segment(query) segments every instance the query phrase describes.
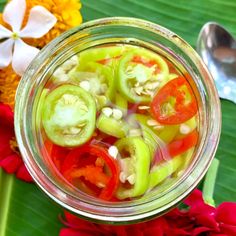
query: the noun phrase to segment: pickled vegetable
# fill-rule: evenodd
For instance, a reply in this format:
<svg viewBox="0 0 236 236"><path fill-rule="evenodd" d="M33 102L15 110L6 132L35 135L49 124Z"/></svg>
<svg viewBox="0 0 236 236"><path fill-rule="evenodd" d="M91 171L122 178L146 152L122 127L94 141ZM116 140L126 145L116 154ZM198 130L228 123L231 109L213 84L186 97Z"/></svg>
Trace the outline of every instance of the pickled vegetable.
<svg viewBox="0 0 236 236"><path fill-rule="evenodd" d="M87 92L81 88L77 86L71 85L63 85L58 87L49 93L46 97L44 102L42 114L42 120L43 126L48 137L52 142L58 145L68 147L72 147L80 145L86 143L90 138L93 133L95 128L96 110L95 102L92 96Z"/></svg>
<svg viewBox="0 0 236 236"><path fill-rule="evenodd" d="M164 55L144 48L128 45L119 45L113 45L96 47L85 50L62 64L54 73L51 81L47 84L35 110L39 113L36 123L42 134L42 156L56 172L64 182L81 193L107 201L127 201L140 198L154 191L164 191L169 188L170 180L179 180L188 168L194 158L195 150L198 146L200 135L198 131L198 111L197 100L192 86L191 76L183 69L183 65L179 67Z"/></svg>

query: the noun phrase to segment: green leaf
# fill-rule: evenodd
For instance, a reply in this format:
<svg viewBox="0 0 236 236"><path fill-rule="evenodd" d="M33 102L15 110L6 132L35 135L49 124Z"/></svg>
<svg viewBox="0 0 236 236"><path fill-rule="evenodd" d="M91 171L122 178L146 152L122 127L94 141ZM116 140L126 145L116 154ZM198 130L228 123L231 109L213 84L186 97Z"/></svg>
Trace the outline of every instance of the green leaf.
<svg viewBox="0 0 236 236"><path fill-rule="evenodd" d="M220 142L216 155L216 158L220 160L220 164L219 166L214 195L215 200L218 204L224 201L232 201L236 202L236 190L235 186L236 180L236 145L235 147L236 141L236 105L233 103L225 100L221 102L222 108L222 130Z"/></svg>
<svg viewBox="0 0 236 236"><path fill-rule="evenodd" d="M38 189L35 184L31 184L23 182L15 178L15 176L7 174L0 168L0 236L16 236L20 235L29 236L35 235L40 236L45 236L58 235L60 229L62 225L61 224L58 217L62 213L62 209L55 204Z"/></svg>
<svg viewBox="0 0 236 236"><path fill-rule="evenodd" d="M7 1L8 0L0 0L0 12L2 12L5 5Z"/></svg>
<svg viewBox="0 0 236 236"><path fill-rule="evenodd" d="M216 178L219 165L219 160L215 158L214 158L209 168L205 177L204 184L202 190L204 202L207 203L207 204L215 207L215 203L213 198L215 185Z"/></svg>

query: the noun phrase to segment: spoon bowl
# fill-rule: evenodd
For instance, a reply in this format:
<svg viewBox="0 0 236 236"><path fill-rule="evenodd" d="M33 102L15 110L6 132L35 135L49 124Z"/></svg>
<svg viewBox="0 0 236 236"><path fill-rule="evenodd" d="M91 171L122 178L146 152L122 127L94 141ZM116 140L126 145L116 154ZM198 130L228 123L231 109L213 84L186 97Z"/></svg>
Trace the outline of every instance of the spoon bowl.
<svg viewBox="0 0 236 236"><path fill-rule="evenodd" d="M232 35L220 25L213 22L209 22L204 25L199 34L197 45L197 50L200 55L210 71L215 81L218 91L220 97L230 100L236 103L236 42Z"/></svg>

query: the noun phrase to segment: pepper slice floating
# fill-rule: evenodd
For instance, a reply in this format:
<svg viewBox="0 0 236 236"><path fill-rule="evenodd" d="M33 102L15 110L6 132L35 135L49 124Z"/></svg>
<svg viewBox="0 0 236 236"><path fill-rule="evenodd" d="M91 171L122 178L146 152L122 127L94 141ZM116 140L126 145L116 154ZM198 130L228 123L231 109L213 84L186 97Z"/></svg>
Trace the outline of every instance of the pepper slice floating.
<svg viewBox="0 0 236 236"><path fill-rule="evenodd" d="M171 156L175 156L180 154L186 151L197 144L198 138L198 132L195 130L194 130L186 136L180 139L174 140L170 143L168 145L168 151Z"/></svg>
<svg viewBox="0 0 236 236"><path fill-rule="evenodd" d="M167 78L168 72L168 67L165 61L159 56L145 49L135 49L123 55L120 60L118 67L118 88L121 93L131 102L135 102L146 103L150 102L156 90L161 82Z"/></svg>
<svg viewBox="0 0 236 236"><path fill-rule="evenodd" d="M88 193L97 196L102 199L107 200L112 198L118 186L119 178L119 168L116 160L111 157L106 149L100 146L91 144L89 145L85 145L81 147L72 150L68 155L64 161L62 168L62 173L67 180L80 188Z"/></svg>
<svg viewBox="0 0 236 236"><path fill-rule="evenodd" d="M168 143L173 140L173 139L176 135L179 129L179 125L167 125L163 126L154 120L152 120L150 116L148 116L140 114L134 114L134 118L138 121L139 121L139 123L144 125L151 129L163 142ZM152 123L153 121L155 122L157 127L154 126L156 125L149 125L150 120ZM158 127L158 126L162 126L163 127Z"/></svg>
<svg viewBox="0 0 236 236"><path fill-rule="evenodd" d="M107 102L112 100L114 96L115 92L113 71L110 67L93 61L90 61L81 67L79 66L71 71L69 74L70 80L72 83L77 85L84 89L93 95L95 98L97 106L99 109L104 106Z"/></svg>
<svg viewBox="0 0 236 236"><path fill-rule="evenodd" d="M156 165L160 162L164 160L167 160L172 158L175 156L180 155L196 145L198 140L198 134L197 130L193 130L192 132L182 138L173 140L173 141L166 145L167 146L161 149L157 149L154 159L153 164Z"/></svg>
<svg viewBox="0 0 236 236"><path fill-rule="evenodd" d="M42 113L42 120L43 126L48 137L52 142L58 145L66 147L72 147L76 146L81 145L88 141L92 135L94 131L95 127L96 109L95 101L88 92L77 86L71 85L63 85L58 87L48 94L44 102Z"/></svg>
<svg viewBox="0 0 236 236"><path fill-rule="evenodd" d="M106 46L102 47L99 47L95 49L87 50L83 52L81 52L79 58L80 64L80 68L84 65L85 65L89 62L94 61L92 62L97 62L104 65L110 65L113 59L119 58L124 52L124 47L122 46Z"/></svg>
<svg viewBox="0 0 236 236"><path fill-rule="evenodd" d="M189 149L188 151L179 155L178 155L167 161L164 161L160 163L152 168L151 169L149 176L149 185L148 189L152 189L157 185L161 183L161 182L165 180L179 169L186 168L186 167L185 163L189 163L190 160L192 156L193 152L194 149Z"/></svg>
<svg viewBox="0 0 236 236"><path fill-rule="evenodd" d="M139 196L145 193L147 189L148 185L148 179L150 163L150 153L149 148L142 138L136 137L129 137L118 140L115 145L118 149L121 156L121 161L120 159L121 167L120 178L125 183L121 184L116 193L116 197L121 200L122 199L130 198ZM127 188L125 185L127 181L131 184Z"/></svg>
<svg viewBox="0 0 236 236"><path fill-rule="evenodd" d="M126 124L123 120L118 120L114 118L110 117L105 116L107 115L101 114L97 120L96 125L98 129L104 133L112 136L118 138L122 138L127 134L128 130L128 128Z"/></svg>
<svg viewBox="0 0 236 236"><path fill-rule="evenodd" d="M53 164L57 169L59 172L61 169L61 167L64 161L64 160L70 151L71 150L54 144L51 141L47 140L44 142L44 146L46 150L47 154L44 155L50 155L51 160Z"/></svg>
<svg viewBox="0 0 236 236"><path fill-rule="evenodd" d="M191 88L184 77L180 77L173 79L163 86L157 93L151 103L151 112L153 116L156 120L162 124L170 125L183 123L192 117L197 113L197 103Z"/></svg>

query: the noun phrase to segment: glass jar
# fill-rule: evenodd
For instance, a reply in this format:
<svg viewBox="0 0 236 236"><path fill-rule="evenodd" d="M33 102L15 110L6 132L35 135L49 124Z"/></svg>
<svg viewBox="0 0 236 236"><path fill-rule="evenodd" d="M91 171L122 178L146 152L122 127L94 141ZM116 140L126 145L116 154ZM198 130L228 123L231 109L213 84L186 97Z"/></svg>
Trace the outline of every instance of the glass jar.
<svg viewBox="0 0 236 236"><path fill-rule="evenodd" d="M101 19L85 23L78 27L66 32L44 47L28 68L20 82L16 95L15 118L15 128L18 145L25 163L31 175L40 188L51 198L60 205L84 218L97 222L106 223L122 224L140 222L161 215L175 206L189 194L198 184L206 172L215 154L220 137L221 121L220 101L212 78L199 56L184 40L174 33L154 23L134 18L115 17ZM94 198L76 191L65 183L42 157L42 151L40 147L40 131L38 127L39 119L37 111L40 105L39 99L47 82L51 79L53 73L61 64L74 55L89 48L104 45L113 45L115 44L127 44L140 46L158 53L172 61L183 73L188 72L192 78L189 82L194 91L197 98L199 110L199 140L190 166L173 183L161 191L155 189L136 200L117 202L109 202Z"/></svg>

